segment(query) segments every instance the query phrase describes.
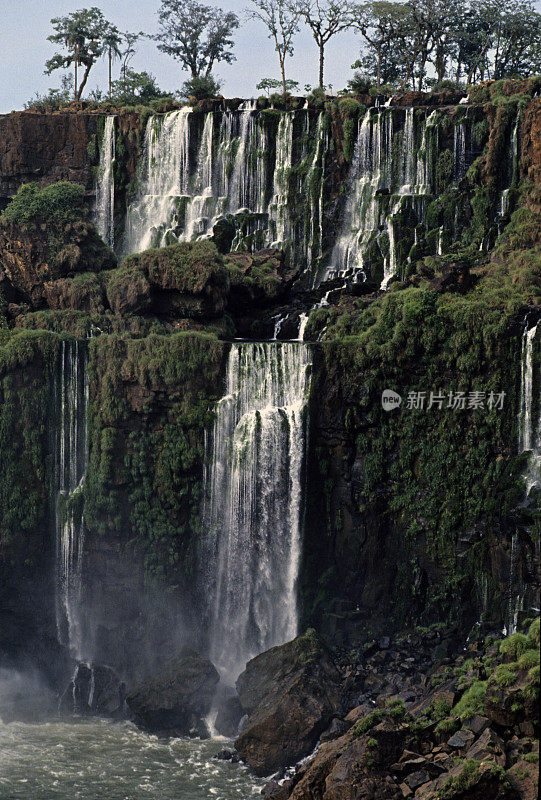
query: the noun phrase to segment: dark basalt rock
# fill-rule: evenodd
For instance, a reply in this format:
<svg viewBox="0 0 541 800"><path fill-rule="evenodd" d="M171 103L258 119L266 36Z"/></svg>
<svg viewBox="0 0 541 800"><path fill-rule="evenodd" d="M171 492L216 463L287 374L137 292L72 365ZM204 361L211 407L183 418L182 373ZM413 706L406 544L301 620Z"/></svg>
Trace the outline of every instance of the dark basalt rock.
<svg viewBox="0 0 541 800"><path fill-rule="evenodd" d="M233 696L224 699L218 706L218 711L214 725L217 732L222 735L232 738L236 736L239 730L239 724L244 712L237 696Z"/></svg>
<svg viewBox="0 0 541 800"><path fill-rule="evenodd" d="M145 730L166 735L180 735L205 736L209 734L202 720L210 711L212 700L219 678L219 674L211 662L203 658L196 651L184 650L180 655L168 661L158 673L140 685L127 696L126 701L133 721Z"/></svg>
<svg viewBox="0 0 541 800"><path fill-rule="evenodd" d="M281 647L275 647L251 660L237 682L237 689L242 707L249 716L244 730L234 744L241 758L252 767L257 775L268 775L281 768L292 765L312 751L320 735L326 728L334 715L340 699L340 675L326 647L312 630Z"/></svg>
<svg viewBox="0 0 541 800"><path fill-rule="evenodd" d="M124 711L125 687L112 668L102 665L79 663L76 668L72 679L59 700L59 711L63 714L92 715L100 715L114 717L122 716Z"/></svg>

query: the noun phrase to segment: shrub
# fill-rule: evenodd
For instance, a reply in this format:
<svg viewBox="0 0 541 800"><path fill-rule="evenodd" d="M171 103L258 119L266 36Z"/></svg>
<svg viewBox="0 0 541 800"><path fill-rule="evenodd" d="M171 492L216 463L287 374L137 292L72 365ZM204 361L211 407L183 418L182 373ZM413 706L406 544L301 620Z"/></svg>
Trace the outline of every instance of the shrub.
<svg viewBox="0 0 541 800"><path fill-rule="evenodd" d="M475 681L464 694L454 708L453 713L455 716L463 721L472 718L474 714L479 713L483 710L484 699L487 687L487 681Z"/></svg>
<svg viewBox="0 0 541 800"><path fill-rule="evenodd" d="M358 71L356 71L351 79L348 81L347 86L350 91L356 94L366 94L370 92L371 86L371 82L370 78L362 74Z"/></svg>
<svg viewBox="0 0 541 800"><path fill-rule="evenodd" d="M182 92L184 96L193 97L198 100L216 97L220 92L221 84L211 75L198 77L191 78L184 83L182 87Z"/></svg>
<svg viewBox="0 0 541 800"><path fill-rule="evenodd" d="M502 641L499 649L501 655L505 657L508 661L515 661L531 646L528 640L528 637L523 634L517 632Z"/></svg>
<svg viewBox="0 0 541 800"><path fill-rule="evenodd" d="M539 665L540 659L539 651L536 649L529 649L519 657L518 664L520 670L529 670L537 665Z"/></svg>
<svg viewBox="0 0 541 800"><path fill-rule="evenodd" d="M497 685L502 688L511 686L516 681L518 674L516 667L516 664L500 664L496 669L493 678Z"/></svg>
<svg viewBox="0 0 541 800"><path fill-rule="evenodd" d="M528 636L538 647L540 643L540 617L537 617L531 624L528 631Z"/></svg>
<svg viewBox="0 0 541 800"><path fill-rule="evenodd" d="M34 223L38 220L48 222L52 222L61 225L79 218L84 212L84 198L85 190L83 186L75 183L59 182L42 188L37 182L21 185L17 194L8 205L1 216L3 220L21 225Z"/></svg>

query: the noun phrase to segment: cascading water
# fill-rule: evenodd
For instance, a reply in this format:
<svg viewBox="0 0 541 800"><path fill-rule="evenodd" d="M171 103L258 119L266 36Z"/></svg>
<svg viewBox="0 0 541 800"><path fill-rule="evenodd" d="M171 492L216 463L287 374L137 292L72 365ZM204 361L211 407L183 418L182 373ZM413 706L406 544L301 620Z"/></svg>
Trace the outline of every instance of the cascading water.
<svg viewBox="0 0 541 800"><path fill-rule="evenodd" d="M83 500L82 492L88 461L87 413L89 391L86 346L76 341L63 340L54 385L54 401L57 414L55 429L54 501L56 540L56 594L57 628L59 641L68 646L72 655L76 658L82 658L82 629L80 609L81 595L81 579L84 537Z"/></svg>
<svg viewBox="0 0 541 800"><path fill-rule="evenodd" d="M293 638L297 632L298 619L296 587L301 547L302 488L311 351L307 344L276 343L234 343L231 348L227 369L225 396L219 401L212 435L207 443L207 469L203 517L208 534L208 549L205 553L205 592L211 587L210 614L210 656L228 681L234 680L249 659L264 650Z"/></svg>
<svg viewBox="0 0 541 800"><path fill-rule="evenodd" d="M526 475L527 493L535 485L541 482L541 409L537 408L537 421L534 399L534 345L536 338L538 324L530 328L525 327L522 346L521 375L521 388L519 418L518 449L520 453L530 451Z"/></svg>
<svg viewBox="0 0 541 800"><path fill-rule="evenodd" d="M309 265L321 258L323 234L322 227L323 208L322 185L327 135L321 112L315 120L306 109L284 112L258 113L255 101L247 101L236 111L227 110L197 114L190 108L150 117L146 126L142 157L139 167L137 194L128 206L123 240L119 252L123 256L156 246L212 236L217 222L225 222L232 232L232 249L283 247L289 252L292 263ZM293 199L299 193L310 197L310 210L300 220Z"/></svg>
<svg viewBox="0 0 541 800"><path fill-rule="evenodd" d="M435 111L416 122L413 108L404 109L404 124L402 130L394 132L396 111L391 108L380 107L366 112L360 125L348 181L347 197L343 214L343 224L325 271L315 277L314 286L329 278L340 277L356 282L366 280L365 265L374 246L383 256L383 280L380 288L385 288L397 271L396 244L396 221L400 213L407 209L417 217L418 222L424 222L424 197L435 189L435 155L438 149L437 116ZM395 144L398 138L398 155Z"/></svg>
<svg viewBox="0 0 541 800"><path fill-rule="evenodd" d="M534 386L535 382L534 367L534 347L538 325L529 328L526 324L523 335L521 358L521 381L520 404L518 418L518 453L529 453L524 476L526 487L526 501L533 486L541 487L541 408L536 409L534 401ZM504 631L509 635L517 630L519 610L523 607L524 587L519 567L521 545L518 533L512 535L510 559L507 618Z"/></svg>
<svg viewBox="0 0 541 800"><path fill-rule="evenodd" d="M96 196L94 212L94 223L99 234L108 245L114 248L114 213L115 191L113 170L115 157L115 116L107 116L105 123L105 127L102 141L96 188Z"/></svg>

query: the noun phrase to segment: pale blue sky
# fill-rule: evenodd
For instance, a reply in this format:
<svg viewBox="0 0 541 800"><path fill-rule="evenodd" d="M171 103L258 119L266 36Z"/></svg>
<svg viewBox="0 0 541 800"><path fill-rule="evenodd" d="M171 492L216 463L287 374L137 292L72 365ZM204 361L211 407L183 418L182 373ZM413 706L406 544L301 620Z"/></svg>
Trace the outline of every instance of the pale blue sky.
<svg viewBox="0 0 541 800"><path fill-rule="evenodd" d="M43 74L44 62L54 53L54 47L46 39L53 32L50 23L52 17L65 15L80 8L96 5L110 21L122 30L154 32L156 28L156 13L161 0L0 0L0 114L19 108L37 92L44 94L49 87L59 87L62 72L58 71L49 76ZM244 21L235 35L237 61L230 65L221 64L213 71L222 81L222 91L227 96L257 96L255 86L262 77L279 77L279 66L276 54L262 24ZM177 61L159 52L153 42L143 39L131 64L136 71L145 69L155 75L161 88L172 91L179 88L187 76ZM361 38L350 31L337 35L326 47L326 82L332 84L335 90L343 88L351 74L350 66L358 57ZM288 77L299 81L301 86L317 83L317 49L309 33L304 27L296 39L294 57L289 60ZM107 70L104 58L92 71L87 88L106 88ZM242 15L248 0L226 0L214 3L208 2Z"/></svg>

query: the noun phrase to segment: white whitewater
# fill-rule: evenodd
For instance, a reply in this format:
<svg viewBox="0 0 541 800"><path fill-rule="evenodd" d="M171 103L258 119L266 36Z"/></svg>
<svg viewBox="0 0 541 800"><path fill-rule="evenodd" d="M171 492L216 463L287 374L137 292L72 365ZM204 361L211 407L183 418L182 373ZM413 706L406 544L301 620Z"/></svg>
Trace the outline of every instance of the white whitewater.
<svg viewBox="0 0 541 800"><path fill-rule="evenodd" d="M434 191L435 173L435 157L438 147L437 115L434 111L416 123L413 108L404 109L404 128L395 133L395 109L380 108L367 110L360 125L349 175L342 227L333 249L326 271L315 280L316 287L323 280L339 277L354 282L366 280L365 262L369 255L369 247L374 246L384 254L384 273L381 288L386 289L390 281L397 273L396 246L397 242L396 223L399 214L407 205L412 208L420 220L424 220L424 197ZM396 137L399 137L399 152L394 154Z"/></svg>
<svg viewBox="0 0 541 800"><path fill-rule="evenodd" d="M114 175L113 171L115 158L115 117L107 115L100 153L100 157L96 187L96 196L94 212L94 222L97 230L101 237L110 247L114 247L114 210L115 194Z"/></svg>
<svg viewBox="0 0 541 800"><path fill-rule="evenodd" d="M262 651L293 638L297 633L298 615L296 586L301 549L302 485L306 438L306 423L311 351L307 344L274 342L270 343L234 343L228 360L225 396L219 401L212 435L207 443L207 467L203 516L208 538L208 548L205 556L207 577L205 588L210 594L210 656L228 682L234 680L250 658Z"/></svg>
<svg viewBox="0 0 541 800"><path fill-rule="evenodd" d="M534 372L534 348L538 324L529 328L526 324L522 339L521 366L521 382L520 403L518 417L518 454L529 453L524 475L526 489L525 500L534 486L541 486L541 407L536 408L534 393L534 385L541 386L541 375L536 383ZM519 568L520 542L518 533L514 533L511 542L510 566L509 575L507 620L504 630L508 636L517 631L519 612L523 605L524 587Z"/></svg>
<svg viewBox="0 0 541 800"><path fill-rule="evenodd" d="M57 413L57 423L55 427L55 477L54 486L56 545L56 594L57 630L60 643L68 646L74 658L82 658L81 587L84 535L83 502L82 491L88 463L87 415L89 390L86 347L78 342L63 340L59 366L55 379L55 401Z"/></svg>
<svg viewBox="0 0 541 800"><path fill-rule="evenodd" d="M521 390L519 416L518 446L519 454L530 450L530 454L526 475L527 492L541 481L541 408L537 408L537 420L534 398L534 345L538 328L538 324L524 331L522 345L521 374ZM541 386L541 380L538 379L538 387Z"/></svg>
<svg viewBox="0 0 541 800"><path fill-rule="evenodd" d="M162 116L151 116L147 123L137 195L128 207L122 252L123 256L153 247L159 247L178 241L187 241L210 236L217 221L225 215L248 211L263 218L255 222L256 231L271 218L270 230L261 232L260 246L270 245L272 232L278 231L280 242L287 229L288 210L286 178L291 161L293 132L291 115L284 114L279 126L274 173L274 186L268 185L267 168L270 155L265 126L257 114L255 101L247 101L235 112L210 112L205 115L202 131L198 122L199 116L188 107Z"/></svg>

